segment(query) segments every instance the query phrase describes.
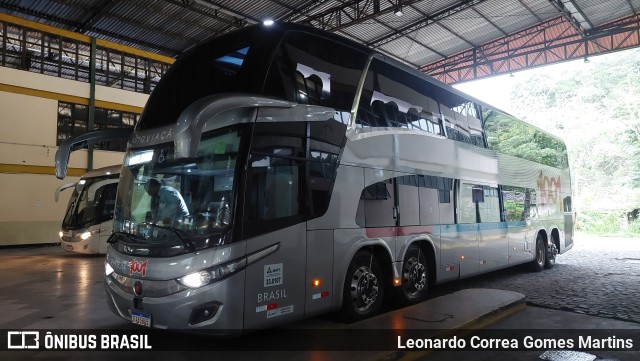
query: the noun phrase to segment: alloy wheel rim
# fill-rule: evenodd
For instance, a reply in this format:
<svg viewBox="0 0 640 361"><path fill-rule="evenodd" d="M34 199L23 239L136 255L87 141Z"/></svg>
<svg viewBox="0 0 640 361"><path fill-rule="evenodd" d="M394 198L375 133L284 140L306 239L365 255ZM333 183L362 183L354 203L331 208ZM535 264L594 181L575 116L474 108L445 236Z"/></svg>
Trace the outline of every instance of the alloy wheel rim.
<svg viewBox="0 0 640 361"><path fill-rule="evenodd" d="M418 261L418 259L412 256L407 262L404 269L403 276L404 280L407 290L412 296L416 294L424 289L426 285L426 269L424 265Z"/></svg>
<svg viewBox="0 0 640 361"><path fill-rule="evenodd" d="M369 267L361 266L355 271L351 284L351 297L354 304L360 312L366 311L377 299L379 290L378 280L376 276Z"/></svg>

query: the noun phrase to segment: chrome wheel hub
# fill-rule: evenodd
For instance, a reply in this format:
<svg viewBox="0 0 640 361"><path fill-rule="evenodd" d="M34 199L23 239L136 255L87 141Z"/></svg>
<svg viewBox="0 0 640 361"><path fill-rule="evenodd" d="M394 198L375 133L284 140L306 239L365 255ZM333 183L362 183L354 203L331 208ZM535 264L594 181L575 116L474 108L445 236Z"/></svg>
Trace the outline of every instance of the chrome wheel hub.
<svg viewBox="0 0 640 361"><path fill-rule="evenodd" d="M363 311L369 308L377 299L379 286L377 277L373 273L369 267L361 266L354 274L351 284L351 299L353 300L354 304L358 310Z"/></svg>
<svg viewBox="0 0 640 361"><path fill-rule="evenodd" d="M404 281L407 286L410 293L413 294L417 293L421 291L425 288L426 284L426 269L424 265L418 261L418 259L412 256L406 263L403 274Z"/></svg>

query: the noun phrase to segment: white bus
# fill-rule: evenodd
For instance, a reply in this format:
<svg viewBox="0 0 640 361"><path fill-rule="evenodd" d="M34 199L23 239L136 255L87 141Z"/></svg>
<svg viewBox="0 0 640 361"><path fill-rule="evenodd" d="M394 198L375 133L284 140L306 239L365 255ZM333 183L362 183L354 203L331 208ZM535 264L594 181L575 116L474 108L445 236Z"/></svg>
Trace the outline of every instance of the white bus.
<svg viewBox="0 0 640 361"><path fill-rule="evenodd" d="M68 188L74 188L66 211L59 234L62 248L68 251L85 254L106 254L107 248L107 239L111 237L117 186L120 173L121 165L117 165L98 169L88 172L81 177L79 181L63 185L56 190L55 199L57 203L61 191Z"/></svg>
<svg viewBox="0 0 640 361"><path fill-rule="evenodd" d="M112 234L113 219L117 187L121 168L121 164L88 171L78 181L62 185L55 190L55 201L58 202L60 194L65 189L73 188L74 190L69 201L63 220L59 236L62 248L68 251L85 254L106 254L108 244L107 240ZM114 139L126 139L131 135L132 129L126 128L124 129L111 129L82 133L65 140L60 144L55 156L56 177L63 180L66 176L70 153L96 141Z"/></svg>
<svg viewBox="0 0 640 361"><path fill-rule="evenodd" d="M104 266L108 305L118 317L149 327L200 330L223 334L273 326L341 308L347 317L355 321L376 314L388 294L408 304L423 301L433 285L527 262L537 271L554 266L556 255L573 247L572 219L564 216L571 194L567 152L562 141L383 55L339 36L295 24L276 24L270 27L256 25L205 42L180 57L164 76L152 94L129 142L118 187L114 227Z"/></svg>

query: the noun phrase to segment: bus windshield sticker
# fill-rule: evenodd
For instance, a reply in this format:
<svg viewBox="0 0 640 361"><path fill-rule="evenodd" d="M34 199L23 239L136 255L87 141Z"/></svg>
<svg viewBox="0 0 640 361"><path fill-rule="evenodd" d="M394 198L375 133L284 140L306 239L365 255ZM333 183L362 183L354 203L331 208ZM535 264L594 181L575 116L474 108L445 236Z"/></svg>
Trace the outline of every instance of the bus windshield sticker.
<svg viewBox="0 0 640 361"><path fill-rule="evenodd" d="M264 265L264 287L268 287L275 286L283 284L283 263L278 264Z"/></svg>
<svg viewBox="0 0 640 361"><path fill-rule="evenodd" d="M225 154L226 152L226 148L227 144L223 142L219 142L217 143L216 143L214 151L215 154Z"/></svg>

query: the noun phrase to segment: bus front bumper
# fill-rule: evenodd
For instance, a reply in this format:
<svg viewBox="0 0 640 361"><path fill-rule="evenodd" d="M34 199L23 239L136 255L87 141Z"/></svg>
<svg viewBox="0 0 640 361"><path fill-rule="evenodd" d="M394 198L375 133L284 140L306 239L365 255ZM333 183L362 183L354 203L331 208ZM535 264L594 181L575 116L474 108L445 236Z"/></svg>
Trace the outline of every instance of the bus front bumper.
<svg viewBox="0 0 640 361"><path fill-rule="evenodd" d="M243 286L244 275L240 273L216 283L208 285L198 289L189 289L173 294L161 297L138 297L121 289L110 276L105 276L105 284L109 308L117 315L126 320L132 321L132 312L148 315L150 319L150 327L164 329L172 329L189 331L206 330L209 334L232 335L241 333L243 326L244 284Z"/></svg>
<svg viewBox="0 0 640 361"><path fill-rule="evenodd" d="M89 239L70 242L61 240L61 247L65 250L71 252L85 254L99 254L99 240L97 235L87 238Z"/></svg>

